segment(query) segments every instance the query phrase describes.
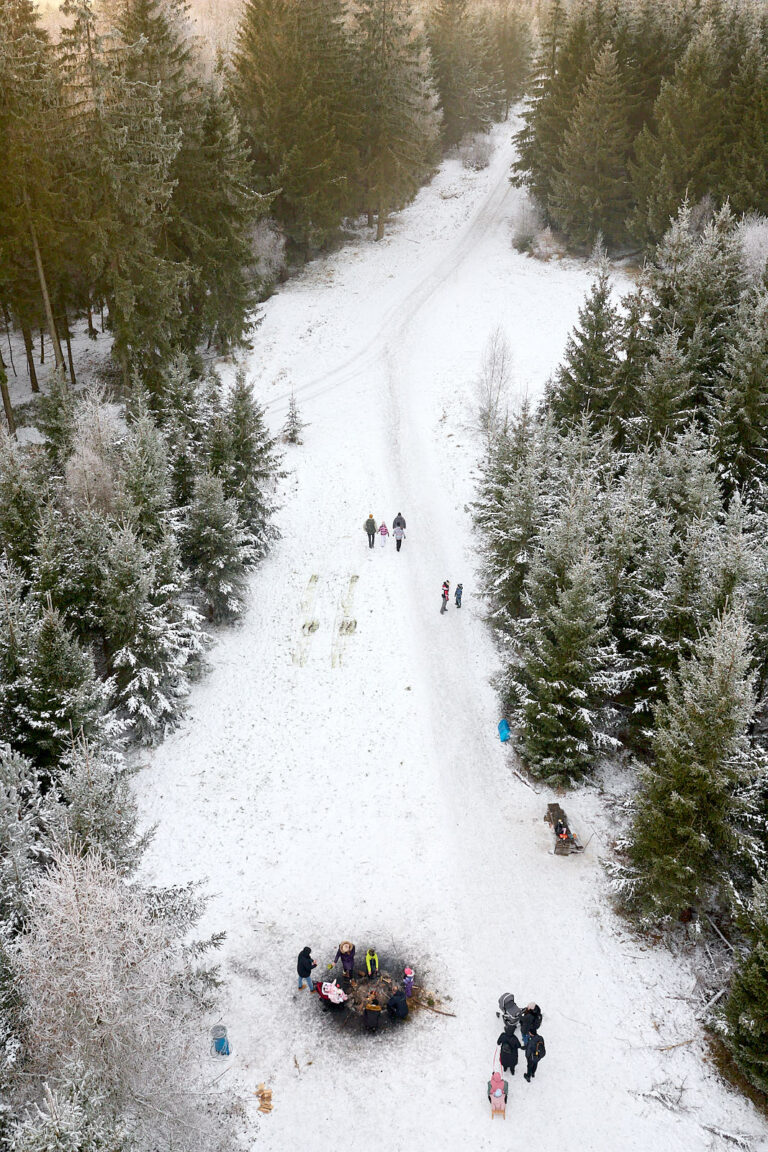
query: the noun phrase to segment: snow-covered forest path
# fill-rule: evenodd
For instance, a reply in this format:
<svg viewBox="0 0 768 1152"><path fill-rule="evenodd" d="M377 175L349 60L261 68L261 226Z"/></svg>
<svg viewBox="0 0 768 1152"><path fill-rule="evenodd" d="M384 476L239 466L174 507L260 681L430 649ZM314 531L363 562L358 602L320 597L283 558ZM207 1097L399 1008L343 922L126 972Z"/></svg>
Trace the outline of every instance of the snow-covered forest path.
<svg viewBox="0 0 768 1152"><path fill-rule="evenodd" d="M490 169L470 174L450 160L378 245L365 238L310 266L266 304L247 369L278 428L292 387L307 426L304 447L290 449L281 542L252 580L253 602L242 626L219 635L209 676L195 688L186 724L154 754L138 785L145 820L160 822L146 870L163 883L206 877L214 894L205 927L224 929L225 1019L235 1054L220 1090L244 1101L257 1148L285 1152L308 1143L322 1152L352 1140L386 1152L414 1152L426 1139L455 1152L499 1147L691 1150L722 1146L704 1125L750 1134L754 1149L768 1147L763 1120L709 1070L687 996L692 978L669 957L629 937L607 908L597 836L582 858L555 858L544 816L547 798L522 784L496 734L497 704L489 682L496 663L477 595L474 548L467 508L479 446L472 428L472 386L486 339L500 323L512 347L517 391L536 394L558 361L589 280L589 270L573 262L542 264L516 255L508 227L520 195L508 185L510 127L499 128ZM420 983L440 997L456 1018L423 1014L374 1038L337 1030L313 997L296 989L295 956L308 943L323 972L344 937L413 963ZM496 998L505 991L542 1004L548 1055L531 1085L514 1076L506 1124L491 1125L484 1093L498 1033ZM368 550L362 524L369 512L390 526L398 510L408 522L406 543ZM643 1094L667 1079L685 1085L684 1110L673 1113ZM440 616L440 584L464 582L464 608ZM262 1117L252 1092L261 1080L273 1089L274 1112ZM586 798L565 802L587 836Z"/></svg>

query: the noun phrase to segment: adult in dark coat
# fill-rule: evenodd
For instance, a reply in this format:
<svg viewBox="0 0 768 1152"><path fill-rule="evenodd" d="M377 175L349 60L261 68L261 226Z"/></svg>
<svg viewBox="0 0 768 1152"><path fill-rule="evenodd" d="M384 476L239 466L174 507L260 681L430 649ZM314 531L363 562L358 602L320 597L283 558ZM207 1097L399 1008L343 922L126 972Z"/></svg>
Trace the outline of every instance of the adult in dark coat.
<svg viewBox="0 0 768 1152"><path fill-rule="evenodd" d="M498 1038L497 1043L500 1047L500 1061L503 1071L508 1072L513 1076L518 1063L519 1051L522 1047L513 1027L512 1029L506 1029Z"/></svg>
<svg viewBox="0 0 768 1152"><path fill-rule="evenodd" d="M407 1018L409 1012L406 994L403 989L397 989L387 1002L387 1010L392 1018L401 1019Z"/></svg>
<svg viewBox="0 0 768 1152"><path fill-rule="evenodd" d="M546 1050L543 1038L539 1036L535 1030L528 1034L527 1040L524 1046L527 1065L527 1070L524 1076L525 1080L529 1082L535 1077L536 1070L539 1062L546 1054Z"/></svg>
<svg viewBox="0 0 768 1152"><path fill-rule="evenodd" d="M363 1020L364 1026L367 1031L373 1032L378 1030L380 1024L382 1008L375 997L366 1004L363 1014Z"/></svg>
<svg viewBox="0 0 768 1152"><path fill-rule="evenodd" d="M521 1033L522 1043L524 1047L529 1034L537 1031L542 1021L542 1014L541 1010L537 1004L528 1004L522 1013L519 1020Z"/></svg>
<svg viewBox="0 0 768 1152"><path fill-rule="evenodd" d="M364 526L367 536L368 536L369 548L374 548L375 538L377 530L377 524L371 513L365 522Z"/></svg>
<svg viewBox="0 0 768 1152"><path fill-rule="evenodd" d="M311 948L307 945L299 954L297 962L298 984L299 989L301 989L306 979L310 991L314 991L314 986L311 975L312 969L318 966L311 956Z"/></svg>
<svg viewBox="0 0 768 1152"><path fill-rule="evenodd" d="M404 518L399 511L397 515L393 521L393 528L399 528L406 529L406 522Z"/></svg>

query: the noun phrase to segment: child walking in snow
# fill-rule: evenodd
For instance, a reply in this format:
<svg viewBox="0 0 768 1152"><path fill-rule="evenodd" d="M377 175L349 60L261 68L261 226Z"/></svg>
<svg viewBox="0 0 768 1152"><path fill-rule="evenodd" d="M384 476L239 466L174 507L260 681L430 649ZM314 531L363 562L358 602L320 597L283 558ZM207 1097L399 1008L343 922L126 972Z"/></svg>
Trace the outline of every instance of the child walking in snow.
<svg viewBox="0 0 768 1152"><path fill-rule="evenodd" d="M447 612L447 605L449 598L449 583L447 580L443 582L442 589L442 593L441 614Z"/></svg>
<svg viewBox="0 0 768 1152"><path fill-rule="evenodd" d="M405 531L403 527L395 523L393 526L393 533L396 543L396 549L399 553L404 537L405 539Z"/></svg>
<svg viewBox="0 0 768 1152"><path fill-rule="evenodd" d="M462 596L463 590L463 586L460 582L456 587L455 592L455 603L457 608L461 607Z"/></svg>
<svg viewBox="0 0 768 1152"><path fill-rule="evenodd" d="M382 547L385 545L386 539L389 534L389 531L384 521L378 529L380 537L380 542Z"/></svg>
<svg viewBox="0 0 768 1152"><path fill-rule="evenodd" d="M407 998L412 997L415 975L413 969L409 967L404 967L404 973L403 986Z"/></svg>

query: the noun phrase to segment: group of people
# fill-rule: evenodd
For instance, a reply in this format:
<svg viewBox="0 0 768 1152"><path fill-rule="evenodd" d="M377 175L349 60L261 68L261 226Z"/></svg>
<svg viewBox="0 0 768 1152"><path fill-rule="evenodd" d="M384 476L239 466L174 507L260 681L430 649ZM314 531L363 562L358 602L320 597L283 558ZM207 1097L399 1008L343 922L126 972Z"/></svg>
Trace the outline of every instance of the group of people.
<svg viewBox="0 0 768 1152"><path fill-rule="evenodd" d="M299 954L297 963L298 985L300 990L306 984L311 992L316 992L329 1010L341 1010L349 998L349 994L335 978L331 981L313 981L312 972L317 965L311 955L311 949L308 945ZM413 993L415 974L411 967L407 966L403 968L403 982L387 1000L385 1007L391 1019L406 1019L409 1013L408 1002ZM352 981L355 975L355 945L349 941L341 941L332 964L341 963L343 979ZM382 1006L374 988L366 999L362 1015L365 1028L369 1031L377 1031L381 1020ZM379 974L379 958L375 947L369 947L365 954L364 969L357 973L358 977L377 981Z"/></svg>
<svg viewBox="0 0 768 1152"><path fill-rule="evenodd" d="M542 1019L542 1012L537 1004L531 1003L521 1010L517 1005L512 994L506 994L500 998L499 1004L504 1022L504 1030L498 1038L499 1056L502 1072L513 1076L517 1067L520 1051L524 1053L526 1060L525 1080L530 1083L535 1076L539 1062L547 1054L543 1038L538 1032ZM508 1082L501 1073L495 1072L488 1083L488 1098L493 1108L503 1110L508 1094ZM520 1038L517 1034L518 1025L520 1029Z"/></svg>
<svg viewBox="0 0 768 1152"><path fill-rule="evenodd" d="M387 537L391 534L384 520L377 528L377 523L371 512L363 525L368 538L369 549L374 549L376 534L380 539L380 546L384 547ZM405 537L406 521L399 511L393 521L392 534L396 544L396 551L400 551L402 542Z"/></svg>
<svg viewBox="0 0 768 1152"><path fill-rule="evenodd" d="M448 602L450 598L450 584L447 580L443 582L441 597L441 615L447 611ZM462 603L463 585L459 582L456 586L454 593L455 604L457 608L460 608Z"/></svg>

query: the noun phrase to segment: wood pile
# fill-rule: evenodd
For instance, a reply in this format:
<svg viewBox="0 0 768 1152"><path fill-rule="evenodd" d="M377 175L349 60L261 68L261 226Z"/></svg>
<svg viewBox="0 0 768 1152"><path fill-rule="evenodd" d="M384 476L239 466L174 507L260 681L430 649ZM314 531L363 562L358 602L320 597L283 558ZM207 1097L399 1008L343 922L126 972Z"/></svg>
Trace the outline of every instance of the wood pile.
<svg viewBox="0 0 768 1152"><path fill-rule="evenodd" d="M273 1108L272 1101L272 1090L267 1088L264 1083L260 1083L257 1088L254 1094L259 1098L259 1106L258 1111L265 1113L271 1112Z"/></svg>

